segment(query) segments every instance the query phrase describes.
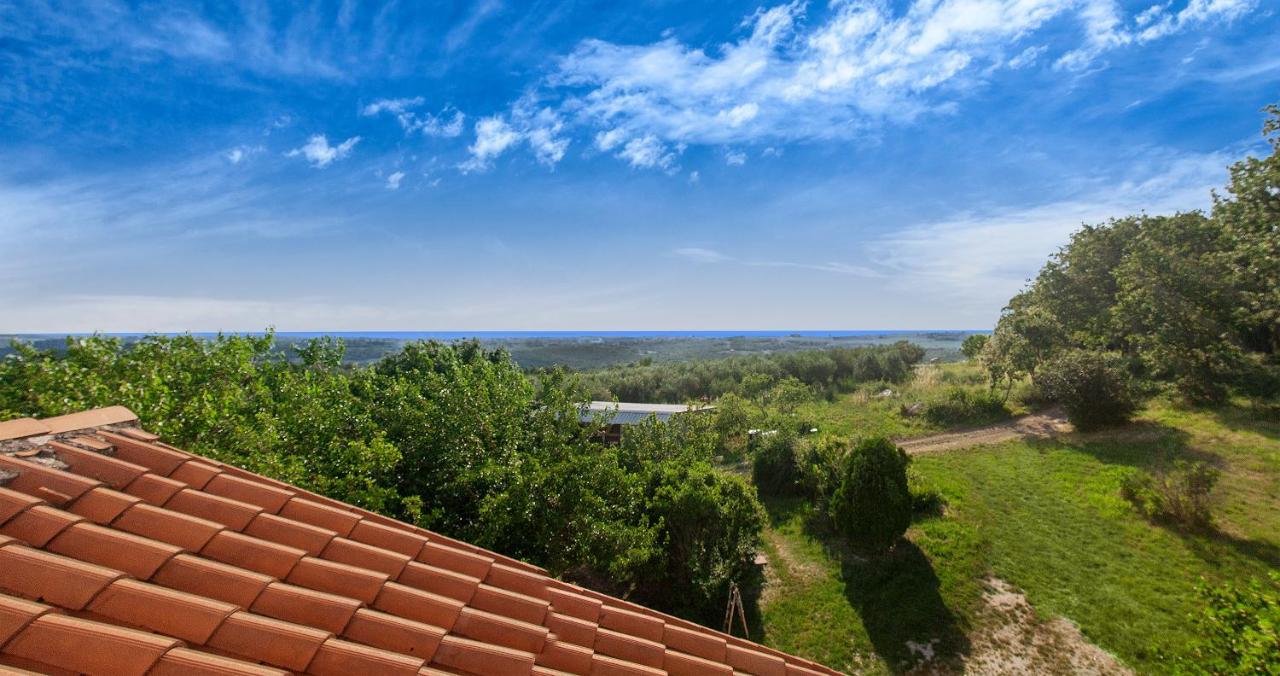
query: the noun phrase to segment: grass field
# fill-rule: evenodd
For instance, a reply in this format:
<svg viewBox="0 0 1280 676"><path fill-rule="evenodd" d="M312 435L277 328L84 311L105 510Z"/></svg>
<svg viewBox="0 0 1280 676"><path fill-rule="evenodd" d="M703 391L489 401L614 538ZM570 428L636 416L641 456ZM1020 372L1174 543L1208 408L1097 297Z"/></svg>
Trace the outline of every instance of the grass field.
<svg viewBox="0 0 1280 676"><path fill-rule="evenodd" d="M1157 401L1130 428L1049 440L1012 442L915 458L914 469L947 498L945 514L916 521L891 561L872 565L848 554L798 499L767 503L773 521L766 537L772 577L762 599L760 627L768 644L850 671L900 671L920 664L920 655L907 644L929 645L940 659L963 657L982 622L982 578L991 574L1022 590L1041 617L1068 617L1091 640L1140 673L1162 673L1158 652L1177 653L1194 637L1187 615L1195 609L1197 580L1244 580L1280 566L1280 424L1238 407L1212 411L1184 411ZM1130 472L1180 458L1206 459L1223 469L1217 493L1217 533L1191 536L1142 520L1119 495L1120 482ZM862 421L877 421L864 429L897 435L921 431L916 422L884 420L891 408L873 400L871 412L846 399L813 407L813 413L851 433Z"/></svg>
<svg viewBox="0 0 1280 676"><path fill-rule="evenodd" d="M838 395L834 401L815 401L800 408L799 413L804 420L812 423L823 433L850 437L857 436L883 435L892 438L903 438L944 431L946 427L930 422L924 415L904 416L900 414L900 408L916 403L927 403L936 399L948 388L958 388L976 392L987 390L987 375L978 365L968 362L918 366L914 380L904 384L869 384L854 392ZM1026 413L1026 408L1020 401L1016 390L1008 403L1011 415ZM880 396L885 389L892 391L890 396Z"/></svg>

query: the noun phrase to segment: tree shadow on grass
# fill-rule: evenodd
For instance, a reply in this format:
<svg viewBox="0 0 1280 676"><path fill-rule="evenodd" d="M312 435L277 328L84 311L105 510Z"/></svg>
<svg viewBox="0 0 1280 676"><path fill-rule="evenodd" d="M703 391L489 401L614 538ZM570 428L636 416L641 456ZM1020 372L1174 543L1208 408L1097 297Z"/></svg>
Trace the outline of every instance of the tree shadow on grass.
<svg viewBox="0 0 1280 676"><path fill-rule="evenodd" d="M1280 404L1265 405L1255 404L1240 405L1236 404L1227 404L1210 411L1215 420L1232 431L1257 433L1271 440L1280 440Z"/></svg>
<svg viewBox="0 0 1280 676"><path fill-rule="evenodd" d="M919 664L926 654L932 654L932 664L940 664L968 654L971 646L961 622L947 606L939 591L940 582L927 556L913 543L903 538L887 555L871 558L848 557L843 561L842 570L846 596L859 613L869 637L877 652L895 672L906 671Z"/></svg>
<svg viewBox="0 0 1280 676"><path fill-rule="evenodd" d="M1066 446L1087 454L1104 463L1146 469L1167 465L1177 460L1198 461L1221 467L1222 460L1218 455L1193 448L1190 444L1190 436L1186 431L1155 421L1141 420L1119 427L1049 439L1031 439L1027 442L1034 448L1044 451L1054 450Z"/></svg>
<svg viewBox="0 0 1280 676"><path fill-rule="evenodd" d="M878 556L862 556L851 549L843 537L835 531L819 512L800 505L805 517L804 526L806 532L821 542L827 555L838 561L846 598L859 615L875 651L895 673L907 671L919 665L926 655L931 655L930 664L943 664L969 653L970 645L963 621L953 613L941 596L939 580L927 555L912 542L902 537L889 553Z"/></svg>
<svg viewBox="0 0 1280 676"><path fill-rule="evenodd" d="M1280 547L1273 543L1261 540L1240 537L1214 529L1208 531L1190 532L1171 526L1167 527L1182 537L1193 552L1204 561L1216 565L1221 559L1221 554L1224 549L1229 549L1242 556L1254 559L1270 567L1280 569Z"/></svg>

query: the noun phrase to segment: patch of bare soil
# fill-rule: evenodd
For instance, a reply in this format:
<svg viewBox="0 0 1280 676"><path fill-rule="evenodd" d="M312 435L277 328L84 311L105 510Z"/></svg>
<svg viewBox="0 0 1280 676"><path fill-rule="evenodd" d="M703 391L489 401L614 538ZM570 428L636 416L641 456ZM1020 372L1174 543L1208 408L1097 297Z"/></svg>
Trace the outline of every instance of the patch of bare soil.
<svg viewBox="0 0 1280 676"><path fill-rule="evenodd" d="M1043 438L1071 432L1073 428L1067 420L1064 412L1057 407L1046 411L1021 417L1012 421L968 430L944 433L902 440L897 442L906 452L913 455L946 451L986 444L993 444L1020 438Z"/></svg>
<svg viewBox="0 0 1280 676"><path fill-rule="evenodd" d="M970 635L971 649L956 668L934 669L923 663L921 673L960 673L975 676L990 676L1020 674L1074 674L1100 676L1131 675L1132 671L1121 664L1115 657L1088 641L1074 624L1065 619L1044 620L1037 615L1024 595L1002 580L995 578L986 578L985 606L981 613L976 631Z"/></svg>

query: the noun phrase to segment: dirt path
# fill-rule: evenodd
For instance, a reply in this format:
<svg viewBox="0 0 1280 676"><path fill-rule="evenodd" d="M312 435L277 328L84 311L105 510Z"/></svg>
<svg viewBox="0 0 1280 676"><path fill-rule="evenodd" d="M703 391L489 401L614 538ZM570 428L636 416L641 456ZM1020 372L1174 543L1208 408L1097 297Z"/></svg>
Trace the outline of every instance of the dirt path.
<svg viewBox="0 0 1280 676"><path fill-rule="evenodd" d="M1007 422L969 430L944 433L897 441L899 445L908 453L913 455L939 452L980 445L998 443L1014 439L1032 437L1041 438L1071 431L1072 428L1061 409L1054 408L1038 413L1029 415Z"/></svg>

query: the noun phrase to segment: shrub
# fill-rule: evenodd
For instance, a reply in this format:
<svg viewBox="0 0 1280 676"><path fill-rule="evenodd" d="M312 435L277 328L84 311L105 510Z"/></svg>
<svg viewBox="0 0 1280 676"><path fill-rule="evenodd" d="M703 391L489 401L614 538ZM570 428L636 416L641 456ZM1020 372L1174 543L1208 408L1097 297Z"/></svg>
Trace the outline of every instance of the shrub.
<svg viewBox="0 0 1280 676"><path fill-rule="evenodd" d="M837 528L843 532L855 548L870 553L882 553L889 550L905 532L911 521L912 505L907 476L908 456L890 440L881 437L862 440L850 452L844 468L842 481L832 497L833 514Z"/></svg>
<svg viewBox="0 0 1280 676"><path fill-rule="evenodd" d="M925 418L936 425L977 425L1005 419L1010 416L1010 411L1001 396L995 392L987 390L975 390L956 387L951 387L944 391L941 397L929 403L925 410Z"/></svg>
<svg viewBox="0 0 1280 676"><path fill-rule="evenodd" d="M767 495L780 495L793 493L799 488L801 476L796 457L797 437L788 430L781 430L759 438L752 460L752 479L759 491Z"/></svg>
<svg viewBox="0 0 1280 676"><path fill-rule="evenodd" d="M961 352L969 359L976 359L981 353L987 342L989 337L984 334L973 334L965 338L961 345Z"/></svg>
<svg viewBox="0 0 1280 676"><path fill-rule="evenodd" d="M796 454L801 486L806 493L813 498L819 511L824 513L828 512L831 497L842 480L845 460L850 445L847 439L829 437L818 441L798 444Z"/></svg>
<svg viewBox="0 0 1280 676"><path fill-rule="evenodd" d="M910 494L912 511L915 516L936 516L941 514L946 502L939 490L913 468L909 467L907 472L908 488Z"/></svg>
<svg viewBox="0 0 1280 676"><path fill-rule="evenodd" d="M1037 385L1046 397L1063 405L1069 419L1078 430L1086 431L1121 424L1128 421L1137 409L1137 403L1127 374L1119 357L1112 354L1082 350L1072 350L1063 353L1046 363L1036 375Z"/></svg>
<svg viewBox="0 0 1280 676"><path fill-rule="evenodd" d="M1125 479L1121 487L1122 495L1129 501L1147 518L1168 521L1190 528L1208 528L1212 523L1210 496L1219 475L1219 470L1203 462L1180 461L1175 462L1171 470L1160 469L1153 472L1136 472Z"/></svg>
<svg viewBox="0 0 1280 676"><path fill-rule="evenodd" d="M1252 580L1248 586L1241 588L1230 584L1214 587L1202 582L1197 588L1203 607L1190 617L1198 629L1199 640L1191 646L1190 655L1175 662L1176 672L1198 674L1202 673L1251 675L1280 674L1280 574L1271 571L1267 581Z"/></svg>

